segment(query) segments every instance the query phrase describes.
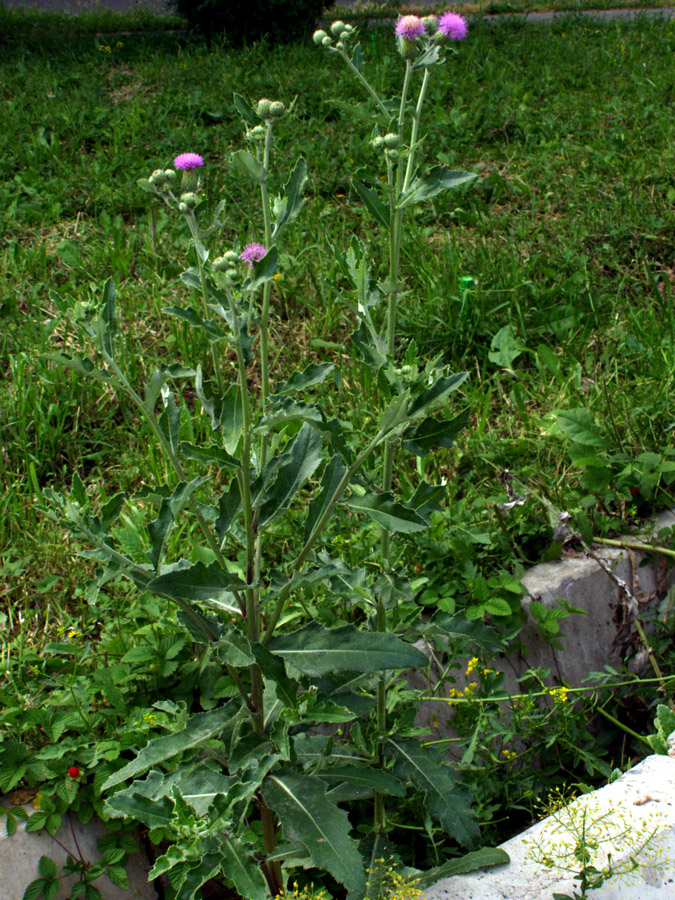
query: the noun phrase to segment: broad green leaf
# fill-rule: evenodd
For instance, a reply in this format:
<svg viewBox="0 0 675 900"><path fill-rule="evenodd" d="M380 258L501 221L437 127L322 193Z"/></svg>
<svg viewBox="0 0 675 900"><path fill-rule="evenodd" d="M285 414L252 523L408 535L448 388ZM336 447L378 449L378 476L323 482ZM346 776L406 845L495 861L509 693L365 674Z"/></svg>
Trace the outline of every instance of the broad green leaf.
<svg viewBox="0 0 675 900"><path fill-rule="evenodd" d="M119 328L116 312L116 290L115 285L112 279L108 279L104 285L103 294L103 301L100 308L100 315L102 335L100 336L102 341L104 349L109 356L114 358L114 341L117 336Z"/></svg>
<svg viewBox="0 0 675 900"><path fill-rule="evenodd" d="M288 677L283 658L270 652L260 644L254 644L252 650L259 666L266 679L270 679L276 684L277 697L288 707L293 708L297 707L297 696L298 684Z"/></svg>
<svg viewBox="0 0 675 900"><path fill-rule="evenodd" d="M231 155L231 163L241 172L248 175L258 182L263 183L266 178L266 173L263 164L256 159L249 151L243 150L238 150Z"/></svg>
<svg viewBox="0 0 675 900"><path fill-rule="evenodd" d="M441 824L443 828L463 846L475 844L479 837L479 830L475 815L470 808L470 794L466 788L457 785L453 771L437 750L431 747L422 747L416 739L393 736L387 739L387 747L394 757L394 772L402 781L412 783L416 789L425 793L427 806L430 812Z"/></svg>
<svg viewBox="0 0 675 900"><path fill-rule="evenodd" d="M275 477L271 484L265 488L254 504L260 509L259 524L261 528L269 523L283 512L289 505L293 497L312 475L320 463L322 439L320 434L308 424L304 424L300 431L290 442L283 455ZM280 460L273 460L275 464Z"/></svg>
<svg viewBox="0 0 675 900"><path fill-rule="evenodd" d="M209 479L208 477L200 477L188 483L184 482L179 483L170 498L162 498L157 518L148 524L148 532L151 542L151 549L146 555L157 571L162 560L165 542L178 514L189 500L194 491Z"/></svg>
<svg viewBox="0 0 675 900"><path fill-rule="evenodd" d="M236 668L246 667L252 664L254 660L250 643L244 635L237 631L230 631L220 638L217 645L217 649L221 659L228 664Z"/></svg>
<svg viewBox="0 0 675 900"><path fill-rule="evenodd" d="M247 278L242 287L242 291L256 291L266 282L270 281L274 276L277 270L278 264L278 249L274 246L269 249L263 258L254 262L251 271L251 275Z"/></svg>
<svg viewBox="0 0 675 900"><path fill-rule="evenodd" d="M468 372L462 372L447 377L441 376L428 388L412 401L408 411L408 418L417 418L424 414L433 407L437 405L451 393L461 386L468 377Z"/></svg>
<svg viewBox="0 0 675 900"><path fill-rule="evenodd" d="M314 404L309 404L288 396L280 396L272 399L269 411L260 417L253 430L258 433L268 433L290 422L296 422L300 421L313 423L315 427L320 426L325 421L321 408Z"/></svg>
<svg viewBox="0 0 675 900"><path fill-rule="evenodd" d="M111 374L101 369L96 369L94 365L89 359L73 357L63 353L56 353L52 354L47 354L45 358L64 367L85 375L98 381L115 385L117 384L117 379Z"/></svg>
<svg viewBox="0 0 675 900"><path fill-rule="evenodd" d="M162 308L162 312L180 319L187 322L194 327L203 331L211 343L215 343L221 341L226 337L225 332L221 329L217 323L211 320L204 319L197 311L190 307L182 307L174 304L174 306Z"/></svg>
<svg viewBox="0 0 675 900"><path fill-rule="evenodd" d="M222 862L222 873L233 882L235 888L239 895L247 900L268 900L269 895L266 881L259 865L250 848L237 838L233 836L219 836L219 843L220 855Z"/></svg>
<svg viewBox="0 0 675 900"><path fill-rule="evenodd" d="M338 455L332 457L322 476L320 493L309 502L304 528L304 539L308 539L314 527L335 497L336 490L347 470Z"/></svg>
<svg viewBox="0 0 675 900"><path fill-rule="evenodd" d="M216 445L200 446L187 442L181 442L180 449L183 454L189 458L198 460L207 463L214 463L224 468L241 469L240 461Z"/></svg>
<svg viewBox="0 0 675 900"><path fill-rule="evenodd" d="M218 735L232 719L239 706L238 701L232 701L223 707L194 715L188 721L184 730L164 735L151 741L141 749L135 759L109 777L102 786L102 790L106 790L163 762Z"/></svg>
<svg viewBox="0 0 675 900"><path fill-rule="evenodd" d="M231 592L245 589L247 585L239 579L222 568L218 562L214 562L207 566L202 563L198 562L161 575L150 582L148 589L169 597L175 597L195 601L203 601L215 599L223 592Z"/></svg>
<svg viewBox="0 0 675 900"><path fill-rule="evenodd" d="M281 382L275 387L274 394L275 397L279 395L299 392L324 381L329 374L334 371L335 367L333 363L323 363L321 364L311 364L305 368L304 372L297 372L285 381Z"/></svg>
<svg viewBox="0 0 675 900"><path fill-rule="evenodd" d="M46 879L54 879L57 875L57 868L52 859L46 856L41 856L38 865L39 873Z"/></svg>
<svg viewBox="0 0 675 900"><path fill-rule="evenodd" d="M488 355L489 360L499 366L508 370L512 369L513 363L517 357L527 350L526 346L510 324L508 324L500 329L492 338L490 351Z"/></svg>
<svg viewBox="0 0 675 900"><path fill-rule="evenodd" d="M390 226L390 213L389 206L381 200L376 191L367 187L359 181L353 179L352 182L354 189L368 210L378 223L382 225L385 229L389 230Z"/></svg>
<svg viewBox="0 0 675 900"><path fill-rule="evenodd" d="M405 433L402 443L403 447L419 456L423 457L434 447L442 447L447 448L451 447L460 431L469 423L469 412L467 408L451 420L438 420L432 417L424 418L415 429Z"/></svg>
<svg viewBox="0 0 675 900"><path fill-rule="evenodd" d="M406 507L412 509L421 517L427 521L433 512L440 511L442 499L447 495L447 487L444 485L431 485L423 481L418 486L410 499L405 502Z"/></svg>
<svg viewBox="0 0 675 900"><path fill-rule="evenodd" d="M236 109L244 122L247 126L254 127L261 123L255 111L248 101L243 96L236 92L233 92L233 101Z"/></svg>
<svg viewBox="0 0 675 900"><path fill-rule="evenodd" d="M275 240L284 227L296 220L305 202L303 198L304 186L307 178L306 161L301 157L297 161L289 180L284 189L284 196L276 198L274 205L275 225L272 235L272 240Z"/></svg>
<svg viewBox="0 0 675 900"><path fill-rule="evenodd" d="M158 424L164 436L171 447L174 454L178 455L178 448L181 425L182 407L176 403L173 393L165 386L162 389L162 398L164 406L164 410L158 420Z"/></svg>
<svg viewBox="0 0 675 900"><path fill-rule="evenodd" d="M241 498L239 482L236 478L233 478L228 489L221 495L218 505L219 514L215 522L216 531L220 545L222 546L225 538L233 522L241 507Z"/></svg>
<svg viewBox="0 0 675 900"><path fill-rule="evenodd" d="M368 493L363 496L353 494L345 500L346 505L354 511L367 515L383 527L391 531L405 533L412 533L424 530L428 527L427 522L415 512L393 498L392 493Z"/></svg>
<svg viewBox="0 0 675 900"><path fill-rule="evenodd" d="M391 669L414 668L428 665L428 660L423 653L391 633L368 632L360 631L351 624L333 629L327 629L316 623L311 623L297 631L272 638L268 646L269 651L281 657L303 674L315 677L338 671L348 671L365 673Z"/></svg>
<svg viewBox="0 0 675 900"><path fill-rule="evenodd" d="M325 784L319 779L290 772L280 772L269 776L264 783L262 791L266 804L276 812L281 822L285 837L294 841L300 841L308 850L315 866L327 870L337 881L353 891L365 892L365 878L361 857L349 836L351 827L347 813L327 801Z"/></svg>
<svg viewBox="0 0 675 900"><path fill-rule="evenodd" d="M509 863L510 859L507 853L499 848L484 848L479 850L470 852L461 857L449 860L445 863L422 873L415 878L415 886L422 891L444 879L480 869Z"/></svg>
<svg viewBox="0 0 675 900"><path fill-rule="evenodd" d="M573 442L591 447L606 447L608 443L607 437L597 425L590 411L582 408L557 411L557 421L561 432Z"/></svg>
<svg viewBox="0 0 675 900"><path fill-rule="evenodd" d="M366 787L378 792L400 797L405 796L405 788L399 779L380 769L369 766L335 766L317 771L316 776L328 781L343 782Z"/></svg>
<svg viewBox="0 0 675 900"><path fill-rule="evenodd" d="M166 774L153 770L146 779L134 781L131 786L113 795L108 802L110 808L121 814L127 815L127 811L140 803L139 798L156 801L160 810L169 809L161 801L165 798L172 799L175 787L179 791L182 798L200 816L204 816L217 796L226 796L233 785L239 783L235 777L225 775L211 764L201 762L193 766L180 766L174 773ZM165 812L158 812L158 818L162 818ZM147 806L140 805L147 810Z"/></svg>
<svg viewBox="0 0 675 900"><path fill-rule="evenodd" d="M477 173L448 170L441 166L434 166L427 176L415 178L409 188L399 201L397 207L402 209L424 201L444 191L452 189L476 179Z"/></svg>
<svg viewBox="0 0 675 900"><path fill-rule="evenodd" d="M498 615L502 616L507 615L511 615L512 611L511 607L507 601L498 597L492 597L483 606L484 610L491 615Z"/></svg>
<svg viewBox="0 0 675 900"><path fill-rule="evenodd" d="M235 454L243 431L244 422L242 397L238 385L232 384L228 389L222 399L219 420L222 433L223 444L226 451L231 456Z"/></svg>
<svg viewBox="0 0 675 900"><path fill-rule="evenodd" d="M438 61L440 54L440 47L436 44L432 44L425 50L415 58L412 64L413 69L428 67L434 64Z"/></svg>
<svg viewBox="0 0 675 900"><path fill-rule="evenodd" d="M160 828L169 826L173 816L174 805L170 797L165 797L160 800L153 800L134 791L132 787L106 799L104 808L107 814L113 818L128 818L140 821L149 828Z"/></svg>

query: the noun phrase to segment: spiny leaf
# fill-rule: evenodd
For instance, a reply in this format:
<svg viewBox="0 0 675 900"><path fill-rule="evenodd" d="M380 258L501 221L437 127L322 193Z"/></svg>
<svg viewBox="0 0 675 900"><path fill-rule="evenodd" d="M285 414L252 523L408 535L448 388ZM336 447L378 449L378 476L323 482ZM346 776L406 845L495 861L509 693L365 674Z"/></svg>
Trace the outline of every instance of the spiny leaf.
<svg viewBox="0 0 675 900"><path fill-rule="evenodd" d="M364 892L366 884L361 857L349 836L351 826L347 814L327 800L325 784L319 779L284 771L269 776L264 783L262 793L267 805L277 812L283 828L285 838L293 842L301 842L308 850L315 866L325 869L339 882L350 890Z"/></svg>

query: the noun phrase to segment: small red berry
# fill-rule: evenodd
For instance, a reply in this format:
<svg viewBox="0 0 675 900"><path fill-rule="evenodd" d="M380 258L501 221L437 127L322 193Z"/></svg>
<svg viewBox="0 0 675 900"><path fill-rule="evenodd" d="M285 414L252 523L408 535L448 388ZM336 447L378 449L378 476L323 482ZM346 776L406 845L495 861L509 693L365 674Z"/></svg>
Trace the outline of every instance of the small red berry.
<svg viewBox="0 0 675 900"><path fill-rule="evenodd" d="M69 768L67 773L70 778L74 779L80 776L80 770L77 766L73 766Z"/></svg>
<svg viewBox="0 0 675 900"><path fill-rule="evenodd" d="M636 487L631 487L630 490L630 492L632 496L636 496L639 492L639 489Z"/></svg>

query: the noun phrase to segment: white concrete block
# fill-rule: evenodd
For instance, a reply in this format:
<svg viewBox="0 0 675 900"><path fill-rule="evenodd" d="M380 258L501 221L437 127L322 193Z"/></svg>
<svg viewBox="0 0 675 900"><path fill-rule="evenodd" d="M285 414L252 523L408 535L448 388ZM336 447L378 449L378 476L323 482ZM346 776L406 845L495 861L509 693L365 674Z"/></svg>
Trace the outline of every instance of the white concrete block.
<svg viewBox="0 0 675 900"><path fill-rule="evenodd" d="M621 822L626 823L630 845L636 849L635 836L653 831L654 835L641 857L647 863L660 863L641 866L628 878L613 879L589 894L595 900L675 900L675 760L665 756L650 756L613 783L581 797L572 804L578 822L582 808L587 808L589 820L608 812L605 835L614 839L603 845L593 861L598 870L606 866L609 853L615 866L626 860L631 851L615 837L623 829ZM533 860L533 841L554 853L567 840L572 847L574 839L565 828L559 829L554 820L548 817L500 846L511 856L508 864L444 880L423 892L427 900L551 900L553 892L572 894L579 883L558 869L544 867Z"/></svg>
<svg viewBox="0 0 675 900"><path fill-rule="evenodd" d="M78 846L84 859L90 862L98 861L101 857L96 844L106 832L104 824L99 820L95 819L84 825L72 817L65 817L63 825L54 838L46 832L25 832L25 820L18 820L16 832L9 837L6 830L6 819L4 815L0 821L0 900L22 900L26 887L33 881L41 877L37 866L42 855L51 858L57 866L57 874L61 876L62 867L68 858L67 850L75 859L79 859ZM123 889L112 884L105 876L92 883L100 890L104 900L157 900L157 894L147 879L150 866L144 854L140 852L130 858L126 868L131 889ZM59 889L54 900L65 900L70 897L71 886L78 880L77 874L61 878ZM0 805L6 809L13 807L10 797L0 798ZM30 815L34 810L29 804L24 807Z"/></svg>

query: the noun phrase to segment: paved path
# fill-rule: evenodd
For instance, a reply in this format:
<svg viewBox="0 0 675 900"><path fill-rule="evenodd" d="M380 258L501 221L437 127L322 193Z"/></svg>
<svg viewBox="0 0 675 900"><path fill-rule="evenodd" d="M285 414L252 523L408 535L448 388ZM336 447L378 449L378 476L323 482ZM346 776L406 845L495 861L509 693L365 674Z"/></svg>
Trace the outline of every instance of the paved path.
<svg viewBox="0 0 675 900"><path fill-rule="evenodd" d="M160 13L166 11L167 0L0 0L8 8L22 8L75 13L96 9L105 9L117 12L132 12L136 9L149 10ZM580 15L605 20L625 19L630 21L640 15L650 18L656 17L671 18L675 15L675 8L665 8L661 9L644 9L585 10L579 12ZM521 15L531 22L545 22L569 15L571 12L529 12ZM421 5L436 5L438 0L414 0ZM339 6L353 6L353 0L336 0ZM508 18L515 14L490 15L491 19ZM453 4L450 0L449 5L461 9L461 1Z"/></svg>

